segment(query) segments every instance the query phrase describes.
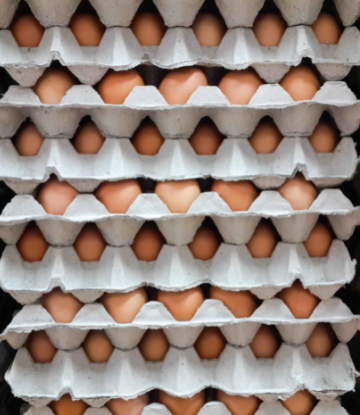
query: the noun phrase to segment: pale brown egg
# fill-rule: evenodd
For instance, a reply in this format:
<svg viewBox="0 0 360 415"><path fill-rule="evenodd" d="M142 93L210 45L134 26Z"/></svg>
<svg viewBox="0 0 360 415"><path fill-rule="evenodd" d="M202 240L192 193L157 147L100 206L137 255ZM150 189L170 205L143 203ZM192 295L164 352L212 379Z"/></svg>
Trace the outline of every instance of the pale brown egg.
<svg viewBox="0 0 360 415"><path fill-rule="evenodd" d="M78 82L74 75L66 68L48 68L38 80L33 89L36 95L37 94L40 100L44 104L55 105L60 104L63 98L66 94L74 85L78 84Z"/></svg>
<svg viewBox="0 0 360 415"><path fill-rule="evenodd" d="M219 247L222 242L221 236L215 227L210 227L203 224L197 231L192 242L188 246L195 259L206 261L212 259L216 253Z"/></svg>
<svg viewBox="0 0 360 415"><path fill-rule="evenodd" d="M115 182L105 182L100 185L95 194L96 198L105 206L109 213L114 214L125 214L137 198L142 192L139 183L133 179L132 179Z"/></svg>
<svg viewBox="0 0 360 415"><path fill-rule="evenodd" d="M323 257L327 256L329 250L332 242L332 238L331 234L329 230L325 225L321 223L317 223L314 227L306 241L304 242L304 246L308 253L310 257Z"/></svg>
<svg viewBox="0 0 360 415"><path fill-rule="evenodd" d="M77 131L72 142L76 151L80 154L97 154L101 148L105 140L105 138L101 133L96 124L90 121L81 125Z"/></svg>
<svg viewBox="0 0 360 415"><path fill-rule="evenodd" d="M155 188L155 192L162 202L166 204L171 213L187 213L189 209L193 203L199 196L201 192L199 184L196 180L181 180L179 181L174 181L158 182Z"/></svg>
<svg viewBox="0 0 360 415"><path fill-rule="evenodd" d="M47 251L49 244L44 237L42 233L35 223L29 223L22 235L17 243L17 248L24 261L30 262L34 262L41 261Z"/></svg>
<svg viewBox="0 0 360 415"><path fill-rule="evenodd" d="M281 80L280 84L287 93L291 96L294 101L300 101L311 100L320 89L321 85L315 73L311 69L304 65L300 65L296 67L292 67L288 73Z"/></svg>
<svg viewBox="0 0 360 415"><path fill-rule="evenodd" d="M136 131L132 139L132 143L138 154L152 156L158 154L162 145L165 141L155 123L149 120L144 122Z"/></svg>
<svg viewBox="0 0 360 415"><path fill-rule="evenodd" d="M227 98L231 104L236 105L248 105L251 99L257 91L260 86L263 85L263 82L257 73L252 69L250 68L245 70L228 72L222 79L218 87Z"/></svg>
<svg viewBox="0 0 360 415"><path fill-rule="evenodd" d="M177 321L190 321L194 316L204 301L204 295L200 287L196 287L178 292L163 291L159 290L157 294L157 301L163 303L168 310Z"/></svg>
<svg viewBox="0 0 360 415"><path fill-rule="evenodd" d="M275 326L262 325L258 331L250 344L250 347L253 353L256 358L273 358L278 350L281 344L281 338Z"/></svg>
<svg viewBox="0 0 360 415"><path fill-rule="evenodd" d="M251 316L258 307L258 301L256 297L249 291L241 291L237 292L224 290L218 287L212 286L210 290L209 298L218 300L223 302L223 303L231 312L236 318L246 318Z"/></svg>
<svg viewBox="0 0 360 415"><path fill-rule="evenodd" d="M287 24L280 14L272 13L266 13L262 14L259 14L255 20L253 26L253 30L254 34L258 41L261 46L268 47L275 47L279 45L282 38L287 28Z"/></svg>
<svg viewBox="0 0 360 415"><path fill-rule="evenodd" d="M257 154L271 154L276 150L283 138L281 133L276 125L273 120L269 119L262 119L254 131L252 135L248 140L250 144L254 150Z"/></svg>
<svg viewBox="0 0 360 415"><path fill-rule="evenodd" d="M120 398L111 400L106 403L106 407L108 408L112 415L141 415L144 409L149 403L149 398L147 394L143 394L133 399L126 400Z"/></svg>
<svg viewBox="0 0 360 415"><path fill-rule="evenodd" d="M270 258L277 244L279 238L277 233L272 225L265 221L261 221L255 230L255 231L247 245L247 248L253 258Z"/></svg>
<svg viewBox="0 0 360 415"><path fill-rule="evenodd" d="M57 401L52 401L49 406L55 415L83 415L89 407L85 402L77 400L73 400L69 394L65 394Z"/></svg>
<svg viewBox="0 0 360 415"><path fill-rule="evenodd" d="M307 289L304 289L300 281L296 280L291 287L283 289L277 296L281 299L290 310L296 319L308 319L311 315L319 303L321 301Z"/></svg>
<svg viewBox="0 0 360 415"><path fill-rule="evenodd" d="M197 15L193 23L192 28L198 41L201 46L219 46L227 30L227 28L221 16L215 14L203 12L197 13Z"/></svg>
<svg viewBox="0 0 360 415"><path fill-rule="evenodd" d="M146 361L150 361L155 362L163 361L170 347L169 342L163 330L162 329L154 330L149 329L145 333L143 337L138 346L141 353Z"/></svg>
<svg viewBox="0 0 360 415"><path fill-rule="evenodd" d="M70 323L74 319L76 315L83 306L83 304L74 296L70 293L65 293L59 288L55 288L50 292L44 295L41 300L42 305L52 317L56 323Z"/></svg>
<svg viewBox="0 0 360 415"><path fill-rule="evenodd" d="M254 201L258 196L258 192L254 185L249 181L241 181L235 182L219 180L215 180L210 191L218 193L221 198L226 202L232 211L244 211L248 210Z"/></svg>
<svg viewBox="0 0 360 415"><path fill-rule="evenodd" d="M313 24L312 29L320 44L329 44L333 45L338 44L342 33L341 27L335 17L330 14L325 12L321 12Z"/></svg>
<svg viewBox="0 0 360 415"><path fill-rule="evenodd" d="M138 260L145 261L155 261L158 257L164 244L166 243L165 239L159 230L156 224L151 222L146 222L142 227L135 237L134 242L131 247L136 256Z"/></svg>
<svg viewBox="0 0 360 415"><path fill-rule="evenodd" d="M92 223L89 223L84 226L74 242L74 248L78 255L81 261L99 261L105 249L107 244L105 240L100 231L96 225Z"/></svg>
<svg viewBox="0 0 360 415"><path fill-rule="evenodd" d="M317 197L318 193L314 185L310 182L305 179L301 174L297 174L293 179L287 179L284 184L280 187L279 192L282 197L289 202L293 209L294 210L302 210L309 209L314 201Z"/></svg>
<svg viewBox="0 0 360 415"><path fill-rule="evenodd" d="M72 18L69 24L69 27L72 32L77 40L80 46L90 46L94 47L99 46L105 32L106 28L101 22L99 18L96 14L82 13L75 13Z"/></svg>
<svg viewBox="0 0 360 415"><path fill-rule="evenodd" d="M201 155L213 155L217 153L218 149L222 143L223 137L213 122L205 119L200 122L192 135L189 140L190 145L192 146L196 154Z"/></svg>
<svg viewBox="0 0 360 415"><path fill-rule="evenodd" d="M159 46L165 34L167 29L162 18L159 14L150 12L138 12L135 16L132 22L130 27L141 46Z"/></svg>
<svg viewBox="0 0 360 415"><path fill-rule="evenodd" d="M20 16L12 23L10 29L19 47L38 47L42 39L45 29L33 15L29 14Z"/></svg>
<svg viewBox="0 0 360 415"><path fill-rule="evenodd" d="M100 300L104 306L107 311L115 321L116 323L120 324L124 324L131 323L137 315L144 304L148 301L146 292L143 288L139 288L135 290L127 293L105 293Z"/></svg>
<svg viewBox="0 0 360 415"><path fill-rule="evenodd" d="M218 359L225 347L227 342L224 336L221 331L218 327L205 327L196 341L194 347L196 351L201 359Z"/></svg>
<svg viewBox="0 0 360 415"><path fill-rule="evenodd" d="M159 87L159 91L169 105L185 105L197 88L201 86L207 86L208 84L205 74L199 68L193 67L185 67L170 71L163 79Z"/></svg>
<svg viewBox="0 0 360 415"><path fill-rule="evenodd" d="M302 390L297 392L296 394L282 402L282 404L287 410L291 415L310 415L316 405L317 401L315 397L306 390Z"/></svg>
<svg viewBox="0 0 360 415"><path fill-rule="evenodd" d="M51 178L42 186L38 195L38 201L44 209L48 214L59 215L63 215L68 207L79 194L69 183L60 181L55 177Z"/></svg>
<svg viewBox="0 0 360 415"><path fill-rule="evenodd" d="M40 331L36 332L32 332L28 337L25 345L35 363L51 363L53 360L57 352L57 350L50 340L48 336L45 331Z"/></svg>
<svg viewBox="0 0 360 415"><path fill-rule="evenodd" d="M226 393L221 390L218 390L216 400L224 404L231 414L232 415L254 415L257 411L260 405L261 401L255 396L251 396L247 397L236 395L230 395Z"/></svg>
<svg viewBox="0 0 360 415"><path fill-rule="evenodd" d="M182 398L171 395L161 390L159 393L159 402L164 405L165 405L172 415L197 415L198 413L205 404L205 391L203 390L200 392L189 398Z"/></svg>
<svg viewBox="0 0 360 415"><path fill-rule="evenodd" d="M306 346L311 356L315 358L328 357L334 348L336 343L335 335L330 324L324 323L318 323L317 325L306 342Z"/></svg>
<svg viewBox="0 0 360 415"><path fill-rule="evenodd" d="M104 331L98 330L91 330L87 335L82 346L90 362L97 363L103 363L108 361L113 353L114 347L111 342L109 338Z"/></svg>
<svg viewBox="0 0 360 415"><path fill-rule="evenodd" d="M106 104L117 105L123 104L126 99L133 89L137 86L144 86L144 82L143 80L137 71L133 69L134 70L123 71L121 72L109 71L106 75L101 81L97 89L98 93Z"/></svg>
<svg viewBox="0 0 360 415"><path fill-rule="evenodd" d="M20 156L25 156L29 157L38 155L41 147L44 141L44 137L40 133L36 126L32 124L28 124L19 130L15 136L13 142L15 148Z"/></svg>
<svg viewBox="0 0 360 415"><path fill-rule="evenodd" d="M329 123L321 120L315 128L312 134L309 138L309 142L317 153L331 153L334 151L340 140L339 134L333 126Z"/></svg>

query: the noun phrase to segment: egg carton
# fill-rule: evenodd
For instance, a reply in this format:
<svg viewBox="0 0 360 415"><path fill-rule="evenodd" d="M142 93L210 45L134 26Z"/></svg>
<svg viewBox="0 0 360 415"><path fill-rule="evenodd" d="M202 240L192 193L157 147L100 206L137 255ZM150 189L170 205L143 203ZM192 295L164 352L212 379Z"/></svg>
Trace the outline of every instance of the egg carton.
<svg viewBox="0 0 360 415"><path fill-rule="evenodd" d="M317 258L310 258L303 244L287 244L279 242L275 249L271 258L253 258L245 245L239 246L222 244L211 261L196 260L187 246L179 247L165 245L156 261L151 262L139 261L130 247L114 248L107 246L99 262L82 262L73 247L61 248L50 247L41 262L30 263L23 260L16 247L8 245L2 255L0 263L0 284L2 289L11 294L20 304L30 304L35 302L45 293L60 285L63 291L72 292L82 303L92 303L102 296L104 292L129 292L141 286L152 286L158 289L175 291L187 289L206 283L220 287L226 290L249 290L260 299L270 299L287 286L291 286L294 280L300 279L304 287L309 288L312 293L322 300L329 300L339 288L352 280L355 275L356 261L352 261L346 247L342 241L333 240L327 257Z"/></svg>

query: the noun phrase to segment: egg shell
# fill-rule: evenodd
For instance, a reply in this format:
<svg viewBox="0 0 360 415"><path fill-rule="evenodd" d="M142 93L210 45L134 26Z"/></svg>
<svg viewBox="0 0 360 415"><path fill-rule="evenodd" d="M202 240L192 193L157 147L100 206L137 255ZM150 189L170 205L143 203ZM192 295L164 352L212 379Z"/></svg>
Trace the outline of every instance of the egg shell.
<svg viewBox="0 0 360 415"><path fill-rule="evenodd" d="M82 346L90 362L95 363L102 363L107 362L110 358L113 352L114 348L110 340L104 331L96 330L91 330L87 335Z"/></svg>
<svg viewBox="0 0 360 415"><path fill-rule="evenodd" d="M209 298L218 300L222 302L231 312L236 318L246 318L251 316L258 307L258 301L256 297L249 291L232 291L224 290L219 287L211 286Z"/></svg>
<svg viewBox="0 0 360 415"><path fill-rule="evenodd" d="M254 201L258 196L258 192L254 185L249 181L242 181L234 182L219 180L215 180L210 191L218 193L221 198L227 203L232 211L244 211L248 210Z"/></svg>
<svg viewBox="0 0 360 415"><path fill-rule="evenodd" d="M310 415L314 408L317 402L316 398L312 394L306 390L301 390L294 395L282 402L283 405L291 415Z"/></svg>
<svg viewBox="0 0 360 415"><path fill-rule="evenodd" d="M304 65L299 65L291 68L289 72L284 76L280 82L280 84L285 91L287 91L294 101L299 101L312 100L317 92L319 91L321 86L319 81L316 75L311 69Z"/></svg>
<svg viewBox="0 0 360 415"><path fill-rule="evenodd" d="M165 239L159 230L156 224L152 222L151 223L147 222L142 227L135 237L134 242L131 247L136 256L138 260L143 261L155 261L158 257L164 244L166 243Z"/></svg>
<svg viewBox="0 0 360 415"><path fill-rule="evenodd" d="M52 317L56 323L70 323L75 317L78 312L79 312L83 305L79 300L70 293L65 293L59 288L55 288L50 292L44 295L41 300L42 305Z"/></svg>
<svg viewBox="0 0 360 415"><path fill-rule="evenodd" d="M85 411L89 408L85 402L78 400L73 400L69 394L67 394L62 396L58 401L52 401L49 405L54 414L55 415L83 415Z"/></svg>
<svg viewBox="0 0 360 415"><path fill-rule="evenodd" d="M26 14L18 17L11 25L10 29L19 47L24 47L31 48L38 47L42 39L45 29L40 23L34 16L30 14Z"/></svg>
<svg viewBox="0 0 360 415"><path fill-rule="evenodd" d="M151 121L146 121L137 129L132 139L132 143L134 147L138 154L143 155L154 156L158 153L162 145L165 141L156 125Z"/></svg>
<svg viewBox="0 0 360 415"><path fill-rule="evenodd" d="M35 223L30 223L26 228L19 240L17 244L17 248L20 254L24 261L31 262L37 262L42 260L49 246L49 244L44 237L42 233Z"/></svg>
<svg viewBox="0 0 360 415"><path fill-rule="evenodd" d="M138 346L141 353L145 360L155 362L163 361L170 347L170 344L162 328L157 330L147 330L141 340Z"/></svg>
<svg viewBox="0 0 360 415"><path fill-rule="evenodd" d="M195 258L200 260L207 261L213 258L222 242L221 236L215 227L209 227L203 224L197 231L192 242L188 245L191 252Z"/></svg>
<svg viewBox="0 0 360 415"><path fill-rule="evenodd" d="M276 125L273 120L264 119L260 121L260 122L249 139L249 142L257 154L271 154L276 150L283 138L281 133Z"/></svg>
<svg viewBox="0 0 360 415"><path fill-rule="evenodd" d="M189 209L193 203L199 196L201 192L200 186L196 180L180 180L178 181L172 181L160 182L156 184L155 190L155 194L159 197L161 201L165 203L171 213L187 213Z"/></svg>
<svg viewBox="0 0 360 415"><path fill-rule="evenodd" d="M275 326L262 325L257 332L250 345L251 350L256 358L273 358L278 350L281 344L281 338Z"/></svg>
<svg viewBox="0 0 360 415"><path fill-rule="evenodd" d="M223 136L219 131L214 123L210 120L202 120L197 126L194 132L190 137L189 142L193 148L196 154L201 155L212 155L216 154L223 140Z"/></svg>
<svg viewBox="0 0 360 415"><path fill-rule="evenodd" d="M339 42L342 32L341 28L335 17L330 14L325 12L321 12L315 21L312 25L312 29L316 37L321 44L326 44L335 45Z"/></svg>
<svg viewBox="0 0 360 415"><path fill-rule="evenodd" d="M53 360L57 352L57 350L50 340L48 336L45 331L38 331L30 333L28 337L26 342L26 346L32 358L35 363L51 363Z"/></svg>
<svg viewBox="0 0 360 415"><path fill-rule="evenodd" d="M339 134L331 124L325 121L320 120L319 124L314 128L313 132L309 138L309 142L317 153L332 153L335 149L340 140Z"/></svg>
<svg viewBox="0 0 360 415"><path fill-rule="evenodd" d="M85 123L80 126L76 133L72 142L76 151L80 154L97 154L101 148L105 140L105 138L101 133L97 126L91 121Z"/></svg>
<svg viewBox="0 0 360 415"><path fill-rule="evenodd" d="M191 397L187 398L182 398L171 395L163 391L159 391L159 402L164 405L165 405L172 415L197 415L205 403L205 391L199 392Z"/></svg>
<svg viewBox="0 0 360 415"><path fill-rule="evenodd" d="M324 323L318 323L315 328L306 342L307 349L312 357L317 358L321 358L328 357L332 351L335 347L336 343L336 338L333 330L330 324Z"/></svg>
<svg viewBox="0 0 360 415"><path fill-rule="evenodd" d="M18 131L14 138L13 143L16 149L20 156L24 156L29 157L38 155L41 147L44 141L44 137L40 133L36 126L33 124L27 124Z"/></svg>
<svg viewBox="0 0 360 415"><path fill-rule="evenodd" d="M199 12L196 17L193 23L192 28L198 41L201 46L210 46L214 47L219 46L227 30L227 28L221 16L216 14L203 12Z"/></svg>
<svg viewBox="0 0 360 415"><path fill-rule="evenodd" d="M275 47L279 45L282 38L287 28L287 24L280 14L272 13L263 13L258 15L254 22L253 26L253 30L254 34L258 41L261 46L268 47Z"/></svg>
<svg viewBox="0 0 360 415"><path fill-rule="evenodd" d="M72 32L77 40L80 46L94 47L99 46L104 34L106 29L99 19L98 15L94 14L86 13L75 13L72 18L69 24L69 27Z"/></svg>
<svg viewBox="0 0 360 415"><path fill-rule="evenodd" d="M273 226L267 222L260 222L255 231L253 235L247 245L247 248L253 258L270 258L278 242L279 237L275 230Z"/></svg>
<svg viewBox="0 0 360 415"><path fill-rule="evenodd" d="M196 341L194 347L196 351L201 359L218 359L226 346L227 342L224 336L219 328L215 327L205 327Z"/></svg>
<svg viewBox="0 0 360 415"><path fill-rule="evenodd" d="M126 400L121 398L117 399L113 399L107 402L106 407L108 408L112 415L141 415L144 409L149 403L149 398L147 394L143 394L133 399Z"/></svg>
<svg viewBox="0 0 360 415"><path fill-rule="evenodd" d="M321 223L317 223L312 230L309 236L305 242L304 241L304 246L308 253L310 257L326 257L330 248L332 242L332 238L331 234L329 230L325 225Z"/></svg>
<svg viewBox="0 0 360 415"><path fill-rule="evenodd" d="M84 226L74 242L74 248L78 255L81 261L99 261L107 245L105 240L100 231L96 225L92 223L89 223Z"/></svg>
<svg viewBox="0 0 360 415"><path fill-rule="evenodd" d="M165 34L167 29L162 18L158 13L148 12L138 12L135 16L132 22L130 27L141 46L159 46Z"/></svg>
<svg viewBox="0 0 360 415"><path fill-rule="evenodd" d="M221 390L217 390L216 394L216 398L219 402L223 403L232 415L254 415L257 411L260 405L260 400L255 396L251 396L247 397L238 395L232 395L228 394Z"/></svg>
<svg viewBox="0 0 360 415"><path fill-rule="evenodd" d="M293 179L287 179L284 184L280 187L279 192L284 199L288 201L294 210L302 210L309 209L314 201L317 197L318 193L315 187L311 182L307 181L301 174L297 174Z"/></svg>

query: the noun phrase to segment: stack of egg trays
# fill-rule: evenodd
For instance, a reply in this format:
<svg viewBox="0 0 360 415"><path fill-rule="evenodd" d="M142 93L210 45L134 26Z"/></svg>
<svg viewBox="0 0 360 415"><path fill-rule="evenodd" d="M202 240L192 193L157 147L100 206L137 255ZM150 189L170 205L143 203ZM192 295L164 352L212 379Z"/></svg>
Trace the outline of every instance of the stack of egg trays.
<svg viewBox="0 0 360 415"><path fill-rule="evenodd" d="M0 176L18 194L0 215L0 237L8 244L0 264L0 283L24 306L1 336L19 351L6 377L15 394L33 404L28 415L53 414L49 408L37 409L67 392L97 408L96 415L109 413L103 406L111 397L132 398L154 388L160 388L178 396L187 397L210 385L232 394L257 395L264 401L258 413L287 413L276 398L284 399L304 387L321 400L312 414L345 414L336 398L355 387L355 371L346 344L359 328L359 319L333 294L354 277L355 268L343 241L349 238L360 221L360 211L337 189L324 189L308 211L294 211L276 190L286 178L300 171L320 188L334 186L352 178L357 166L357 158L351 134L358 129L360 121L359 102L344 82L339 82L359 60L356 49L358 33L354 28L346 29L341 40L346 47L324 47L319 45L309 27L289 28L278 50L259 47L250 28L265 0L215 0L230 30L219 48L200 48L189 26L204 1L154 0L168 27L181 26L169 29L160 47L142 49L127 28L141 1L125 0L89 0L108 28L99 48L80 48L66 26L80 1L27 0L33 12L45 27L58 26L47 30L39 48L28 50L18 48L9 31L2 31L0 37L0 62L21 86L11 87L0 101L0 138L10 139L27 116L33 120L46 140L38 157L27 159L18 156L10 140L2 140L0 149L5 166L0 169ZM276 83L292 65L298 64L303 56L309 56L327 81L311 102L295 103L278 84L261 86L248 106L231 106L217 87L199 88L184 106L169 106L154 87L136 87L122 106L105 105L92 86L110 69L123 70L147 62L168 69L196 64L222 66L233 70L253 66L268 83ZM93 195L83 194L77 197L62 217L47 215L30 193L53 172L83 193L91 193L102 181L136 177L149 177L155 180L211 177L235 180L249 179L264 190L247 212L234 212L215 194L203 193L185 215L175 215L153 194L141 194L125 215L110 215ZM176 322L163 305L155 302L146 303L132 324L117 325L99 303L92 303L105 292L129 291L141 285L173 290L189 288L207 282L226 289L249 290L265 301L249 319L236 319L221 302L207 299L190 322ZM74 86L58 106L43 105L30 88L54 58L58 58L86 85ZM70 291L86 304L70 325L56 324L37 300L55 285ZM155 264L138 263L129 246L145 220L154 220L168 242ZM296 320L284 304L273 296L297 278L322 301L308 320ZM96 222L109 244L100 262L86 266L79 261L71 245L85 222ZM211 216L225 240L212 262L195 261L186 247L206 216ZM215 157L196 157L187 141L199 121L208 115L227 138ZM27 223L34 219L52 246L40 264L25 264L14 247ZM333 155L315 155L305 138L310 135L324 111L330 112L341 132L342 140ZM282 239L270 260L252 259L245 246L262 217L271 218ZM260 119L268 115L274 119L285 138L273 156L266 158L253 152L247 141ZM81 118L90 115L107 139L98 156L79 156L67 141L73 137ZM154 120L166 140L159 155L153 158L140 157L132 150L129 140L144 117ZM302 244L320 215L327 215L336 236L327 258L309 258ZM275 324L285 342L273 361L256 360L248 346L261 324ZM312 359L303 344L318 322L329 322L341 342L327 359ZM218 361L200 361L192 346L204 326L219 326L229 343ZM89 329L104 329L117 348L106 365L90 364L80 346ZM164 361L156 364L146 363L136 347L146 329L162 327L172 346ZM60 350L50 365L35 365L23 346L30 331L45 330ZM312 24L321 8L323 1L302 1L300 9L297 0L276 0L289 25ZM336 5L345 27L351 25L360 14L360 0L336 0ZM1 25L8 28L18 1L2 1ZM229 414L221 403L209 403L201 411ZM144 412L169 413L162 405L152 404ZM244 40L248 53L239 48L239 37ZM300 39L306 46L298 49L295 39Z"/></svg>

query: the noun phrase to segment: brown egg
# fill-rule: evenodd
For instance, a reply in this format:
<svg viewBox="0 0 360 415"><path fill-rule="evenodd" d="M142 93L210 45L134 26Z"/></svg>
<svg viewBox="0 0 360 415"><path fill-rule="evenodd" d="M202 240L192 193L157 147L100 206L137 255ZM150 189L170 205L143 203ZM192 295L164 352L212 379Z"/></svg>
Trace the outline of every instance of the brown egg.
<svg viewBox="0 0 360 415"><path fill-rule="evenodd" d="M250 344L250 347L253 353L256 358L273 358L280 347L282 341L280 336L275 326L262 325L258 331Z"/></svg>
<svg viewBox="0 0 360 415"><path fill-rule="evenodd" d="M163 246L166 242L165 239L159 230L156 224L151 222L146 222L137 234L131 247L136 256L138 260L145 261L155 261L160 253Z"/></svg>
<svg viewBox="0 0 360 415"><path fill-rule="evenodd" d="M41 300L42 305L52 317L56 323L70 323L74 319L76 315L83 306L83 304L74 296L70 293L65 293L59 288L55 288L50 292L44 295Z"/></svg>
<svg viewBox="0 0 360 415"><path fill-rule="evenodd" d="M159 14L150 12L138 12L135 16L132 22L130 27L141 46L159 46L165 34L167 29L162 18Z"/></svg>
<svg viewBox="0 0 360 415"><path fill-rule="evenodd" d="M42 145L44 141L44 137L40 133L37 128L34 124L28 124L20 129L14 138L13 143L17 151L20 156L36 156L39 152Z"/></svg>
<svg viewBox="0 0 360 415"><path fill-rule="evenodd" d="M318 40L322 44L329 44L333 45L338 44L341 36L342 32L341 28L337 20L330 14L325 12L321 12L315 21L312 26L313 31Z"/></svg>
<svg viewBox="0 0 360 415"><path fill-rule="evenodd" d="M181 180L175 181L158 182L155 188L155 192L158 196L162 202L166 204L171 213L187 213L189 209L193 203L199 196L201 192L199 184L196 180Z"/></svg>
<svg viewBox="0 0 360 415"><path fill-rule="evenodd" d="M137 315L144 304L148 301L146 292L143 288L139 288L135 290L127 293L106 293L102 296L101 301L107 311L115 321L116 323L120 324L124 324L131 323Z"/></svg>
<svg viewBox="0 0 360 415"><path fill-rule="evenodd" d="M280 187L279 192L282 197L289 202L293 209L294 210L302 210L309 209L314 201L317 197L318 193L314 185L310 182L305 179L301 174L297 174L293 179L287 179L284 184Z"/></svg>
<svg viewBox="0 0 360 415"><path fill-rule="evenodd" d="M309 100L313 99L315 95L320 89L320 83L315 73L309 68L304 65L300 65L296 67L292 67L288 73L283 77L280 84L286 92L287 91L294 101L300 101Z"/></svg>
<svg viewBox="0 0 360 415"><path fill-rule="evenodd" d="M215 125L211 120L202 120L198 125L189 140L190 145L192 146L196 154L201 155L213 155L217 153L218 149L222 143L223 137Z"/></svg>
<svg viewBox="0 0 360 415"><path fill-rule="evenodd" d="M139 183L134 179L129 179L116 182L105 182L100 185L95 194L96 198L105 206L109 213L114 214L125 214L137 198L142 192Z"/></svg>
<svg viewBox="0 0 360 415"><path fill-rule="evenodd" d="M255 396L245 397L237 395L230 395L226 393L221 390L218 390L216 399L224 404L232 415L253 415L256 413L261 401Z"/></svg>
<svg viewBox="0 0 360 415"><path fill-rule="evenodd" d="M29 14L20 16L12 23L10 29L19 47L38 47L42 39L45 29L34 16Z"/></svg>
<svg viewBox="0 0 360 415"><path fill-rule="evenodd" d="M87 335L84 341L83 346L85 352L90 362L97 363L102 363L107 362L110 358L113 352L114 348L110 340L104 331L96 330L91 330Z"/></svg>
<svg viewBox="0 0 360 415"><path fill-rule="evenodd" d="M134 399L125 400L120 398L111 400L106 403L106 407L108 408L112 415L141 415L144 409L149 403L149 399L147 394L143 394L145 395L141 395Z"/></svg>
<svg viewBox="0 0 360 415"><path fill-rule="evenodd" d="M145 121L136 131L132 140L132 143L138 154L152 156L158 154L162 145L165 141L161 135L159 130L154 122L150 121Z"/></svg>
<svg viewBox="0 0 360 415"><path fill-rule="evenodd" d="M85 123L81 125L77 131L75 136L72 142L77 152L81 154L97 154L101 148L105 140L105 139L96 125L96 124L91 121Z"/></svg>
<svg viewBox="0 0 360 415"><path fill-rule="evenodd" d="M283 402L282 404L287 410L291 415L310 415L316 405L317 401L315 397L306 390L302 390L297 392L297 393Z"/></svg>
<svg viewBox="0 0 360 415"><path fill-rule="evenodd" d="M195 67L185 67L170 71L162 81L159 87L159 91L169 105L185 105L197 88L201 86L208 86L207 80L203 71Z"/></svg>
<svg viewBox="0 0 360 415"><path fill-rule="evenodd" d="M324 121L320 121L318 125L315 128L312 134L309 138L309 142L317 153L331 153L334 151L340 140L338 132L335 129L330 123Z"/></svg>
<svg viewBox="0 0 360 415"><path fill-rule="evenodd" d="M107 244L105 240L100 231L96 225L92 223L89 223L84 226L74 242L74 248L78 255L81 261L99 261L105 249Z"/></svg>
<svg viewBox="0 0 360 415"><path fill-rule="evenodd" d="M247 181L229 182L221 180L215 180L210 191L218 193L221 198L226 202L232 211L244 211L248 210L254 201L258 196L258 191L252 183L253 182Z"/></svg>
<svg viewBox="0 0 360 415"><path fill-rule="evenodd" d="M78 84L77 79L71 73L68 69L64 68L48 68L44 73L39 79L33 88L35 93L43 104L55 105L60 104L63 98L66 94L74 85Z"/></svg>
<svg viewBox="0 0 360 415"><path fill-rule="evenodd" d="M249 291L241 291L237 292L224 290L218 287L212 286L210 290L209 298L218 300L223 302L223 303L231 312L236 318L246 318L251 316L258 307L258 301L256 297Z"/></svg>
<svg viewBox="0 0 360 415"><path fill-rule="evenodd" d="M159 329L160 330L147 330L138 346L141 353L146 361L150 361L155 362L163 361L170 347L169 342L163 330Z"/></svg>
<svg viewBox="0 0 360 415"><path fill-rule="evenodd" d="M99 46L106 29L99 19L98 15L94 14L84 13L75 13L72 18L69 24L70 31L72 31L80 46L92 46L94 47Z"/></svg>
<svg viewBox="0 0 360 415"><path fill-rule="evenodd" d="M114 105L119 105L123 104L126 99L133 89L137 86L144 86L144 82L143 80L137 71L133 69L134 70L123 71L121 72L109 71L106 75L101 81L99 85L97 90L102 99L103 99L104 103Z"/></svg>
<svg viewBox="0 0 360 415"><path fill-rule="evenodd" d="M252 135L249 139L249 143L257 154L271 154L276 150L283 138L281 133L276 125L273 120L267 119L262 119L254 131Z"/></svg>
<svg viewBox="0 0 360 415"><path fill-rule="evenodd" d="M225 347L227 342L224 336L221 331L218 327L205 327L198 338L194 345L196 351L201 359L218 359Z"/></svg>
<svg viewBox="0 0 360 415"><path fill-rule="evenodd" d="M29 223L22 235L17 243L17 248L24 261L30 262L34 262L41 261L47 251L49 244L44 237L42 233L35 223Z"/></svg>
<svg viewBox="0 0 360 415"><path fill-rule="evenodd" d="M157 294L157 301L163 303L168 310L177 321L190 321L194 316L204 301L205 300L204 295L200 287L195 287L193 288L177 292L163 291L159 290Z"/></svg>
<svg viewBox="0 0 360 415"><path fill-rule="evenodd" d="M255 20L253 26L253 30L254 34L258 41L261 46L270 47L275 47L279 45L282 38L287 28L287 24L280 14L272 13L266 13L262 14L259 14Z"/></svg>
<svg viewBox="0 0 360 415"><path fill-rule="evenodd" d="M85 402L77 400L72 400L71 396L68 394L63 396L57 401L53 401L48 405L54 413L54 415L83 415L89 407Z"/></svg>
<svg viewBox="0 0 360 415"><path fill-rule="evenodd" d="M227 28L222 18L218 15L204 12L197 13L197 15L193 23L192 28L198 41L201 46L219 46L227 30Z"/></svg>
<svg viewBox="0 0 360 415"><path fill-rule="evenodd" d="M71 185L66 182L59 181L56 177L51 178L42 186L38 195L38 201L44 209L48 214L59 215L63 215L68 207L79 194Z"/></svg>
<svg viewBox="0 0 360 415"><path fill-rule="evenodd" d="M222 242L221 236L215 227L210 227L203 224L197 231L192 242L188 246L195 259L206 261L212 259L216 253L219 247Z"/></svg>
<svg viewBox="0 0 360 415"><path fill-rule="evenodd" d="M253 69L250 68L245 70L228 72L222 79L218 87L227 98L231 104L236 105L248 105L251 99L263 83L261 79Z"/></svg>
<svg viewBox="0 0 360 415"><path fill-rule="evenodd" d="M261 221L255 230L255 231L247 245L247 248L253 258L270 258L277 244L279 238L273 226L265 221Z"/></svg>
<svg viewBox="0 0 360 415"><path fill-rule="evenodd" d="M35 363L51 363L53 360L57 352L57 350L50 340L48 336L45 331L40 331L36 332L32 332L28 337L25 345Z"/></svg>
<svg viewBox="0 0 360 415"><path fill-rule="evenodd" d="M327 256L330 247L332 242L332 237L329 230L325 225L321 223L317 223L304 243L305 248L307 251L310 257L323 257Z"/></svg>
<svg viewBox="0 0 360 415"><path fill-rule="evenodd" d="M197 415L198 413L205 404L205 392L203 389L202 391L189 398L180 398L169 394L163 391L159 391L159 402L164 405L165 405L172 415Z"/></svg>
<svg viewBox="0 0 360 415"><path fill-rule="evenodd" d="M335 335L330 324L324 323L318 323L310 336L306 342L306 346L311 356L315 358L328 357L334 348L336 343Z"/></svg>
<svg viewBox="0 0 360 415"><path fill-rule="evenodd" d="M321 301L307 289L304 289L300 281L296 280L291 287L283 289L277 296L283 301L290 310L296 319L308 319L311 315L319 303Z"/></svg>

